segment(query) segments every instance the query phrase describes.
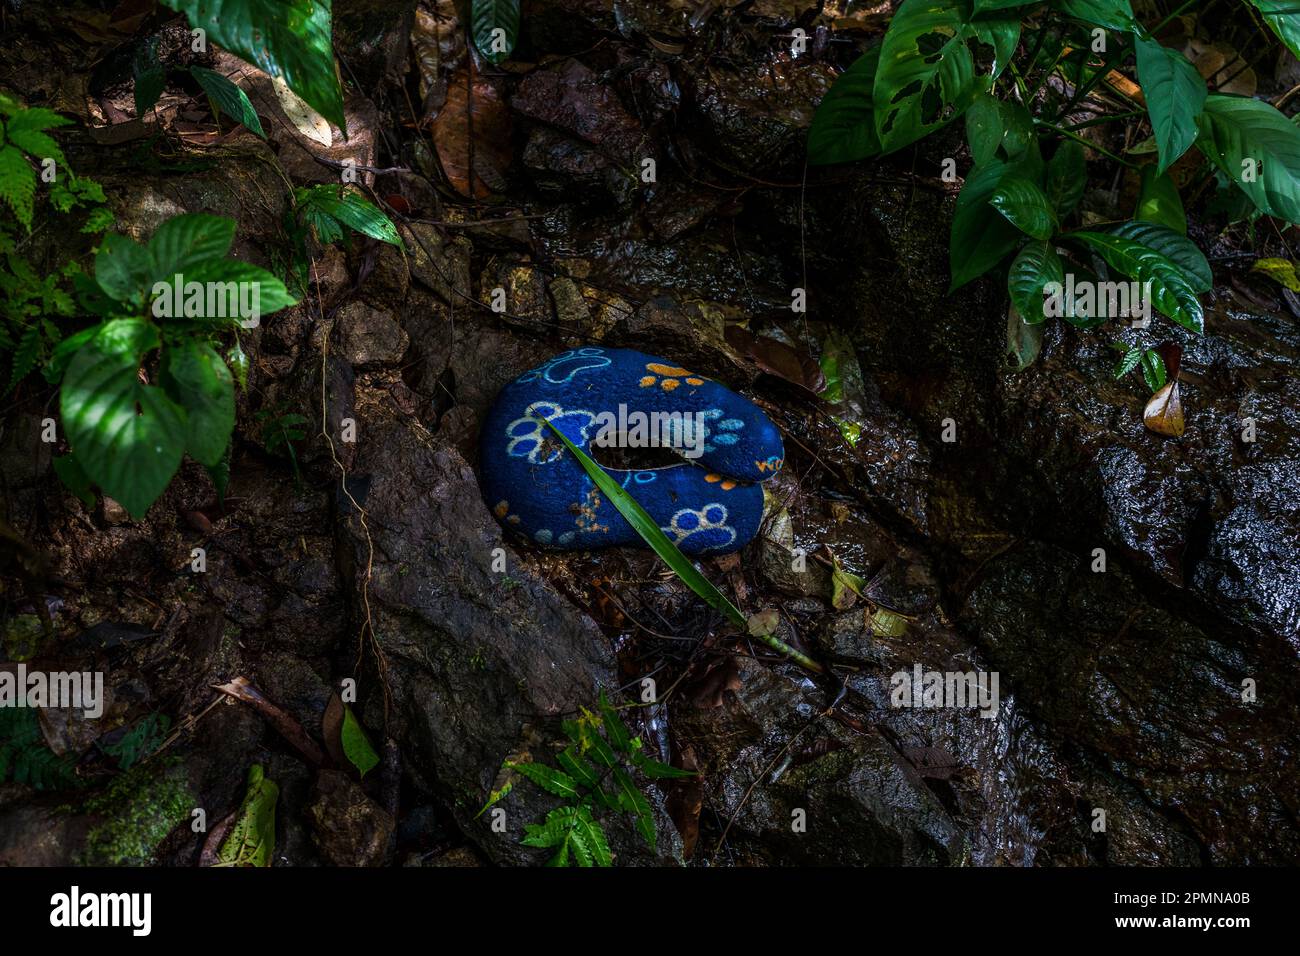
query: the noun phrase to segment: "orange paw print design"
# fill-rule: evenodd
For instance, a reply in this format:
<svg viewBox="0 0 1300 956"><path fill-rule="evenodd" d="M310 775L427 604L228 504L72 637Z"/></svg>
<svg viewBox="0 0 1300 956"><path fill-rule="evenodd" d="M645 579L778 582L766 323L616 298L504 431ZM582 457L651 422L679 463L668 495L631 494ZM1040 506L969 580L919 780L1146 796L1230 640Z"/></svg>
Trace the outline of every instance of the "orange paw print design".
<svg viewBox="0 0 1300 956"><path fill-rule="evenodd" d="M694 386L702 385L706 380L682 368L656 363L647 363L646 370L655 374L643 376L638 384L643 388L653 387L657 385L665 391L669 392L677 388L684 380L686 384Z"/></svg>
<svg viewBox="0 0 1300 956"><path fill-rule="evenodd" d="M711 484L720 483L720 488L725 491L733 490L737 486L737 482L731 479L715 473L710 473L705 475L705 481Z"/></svg>

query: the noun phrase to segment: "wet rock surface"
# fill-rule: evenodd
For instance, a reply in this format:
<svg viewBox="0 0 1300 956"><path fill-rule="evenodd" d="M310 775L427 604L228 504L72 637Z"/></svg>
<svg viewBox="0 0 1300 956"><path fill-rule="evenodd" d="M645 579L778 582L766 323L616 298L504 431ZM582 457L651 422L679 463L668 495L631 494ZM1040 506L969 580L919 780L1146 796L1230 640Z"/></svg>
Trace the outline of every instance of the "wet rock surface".
<svg viewBox="0 0 1300 956"><path fill-rule="evenodd" d="M624 814L607 818L618 864L1272 864L1300 859L1296 778L1300 515L1300 334L1291 318L1249 311L1220 289L1205 337L1182 336L1187 434L1171 441L1143 429L1138 389L1109 379L1110 353L1100 335L1052 325L1037 364L1017 375L1003 365L1004 303L992 282L947 297L947 231L953 196L921 158L803 174L801 141L816 103L845 60L824 44L795 59L773 31L824 26L816 4L766 1L748 5L538 0L530 5L520 49L538 68L494 77L514 125L510 190L478 210L425 184L432 203L404 221L405 253L364 240L316 259L305 301L243 339L253 361L224 502L201 469L189 463L143 521L80 504L49 478L50 447L37 439L43 397L24 394L0 437L10 525L43 547L50 572L39 584L57 636L48 658L89 654L116 674L112 732L156 711L183 725L150 772L157 807L203 806L214 821L238 808L246 766L258 761L281 786L277 865L537 865L547 856L519 841L558 801L521 780L495 805L504 815L481 814L509 758L553 762L562 727L605 692L634 704L648 677L663 696L626 716L652 756L700 771L698 781L644 783L659 835L652 851ZM481 501L476 473L478 423L501 386L550 354L591 341L663 354L752 395L786 430L788 454L765 535L735 561L700 565L747 612L777 609L783 639L835 665L836 680L815 681L725 625L644 552L549 556L515 544ZM201 176L138 175L122 151L104 177L125 229L142 236L175 211L240 212L239 254L267 265L288 199L274 161L302 185L330 174L282 127L280 153L240 135ZM104 806L0 784L0 862L64 862L107 845ZM316 739L335 691L355 680L355 712L385 761L362 780L332 757L313 767L265 717L211 689L243 674ZM825 405L729 344L727 329L739 325L797 348L838 354L844 401ZM384 37L405 35L412 5L336 4L340 27L382 102L401 68ZM998 675L996 708L894 706L897 687L917 671ZM91 735L63 724L47 733L74 757L90 793L122 777ZM139 859L193 866L202 843L179 817L170 831L122 845ZM307 420L292 459L265 425L290 412ZM835 562L863 579L862 596L835 596ZM349 146L382 166L419 156L374 160L383 136ZM811 313L791 318L791 289L807 285ZM36 623L31 596L6 588L6 599ZM349 112L384 119L362 89ZM656 182L641 180L642 159L656 160ZM193 548L205 549L206 571L192 571Z"/></svg>

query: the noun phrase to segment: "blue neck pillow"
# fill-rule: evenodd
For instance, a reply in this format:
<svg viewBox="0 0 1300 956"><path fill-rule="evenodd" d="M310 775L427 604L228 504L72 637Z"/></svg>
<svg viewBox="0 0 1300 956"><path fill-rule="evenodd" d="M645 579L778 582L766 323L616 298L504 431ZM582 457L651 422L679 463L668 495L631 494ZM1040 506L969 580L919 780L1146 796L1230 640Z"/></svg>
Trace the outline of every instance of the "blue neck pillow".
<svg viewBox="0 0 1300 956"><path fill-rule="evenodd" d="M643 540L595 485L577 460L545 423L547 419L579 448L598 459L602 442L632 447L669 447L686 459L682 464L646 470L606 469L640 504L685 554L721 554L738 550L755 537L763 516L764 498L760 482L774 477L783 463L783 445L777 428L753 403L724 386L655 357L628 349L581 347L556 356L505 385L487 416L480 437L480 484L488 506L505 527L546 548L573 550L645 544Z"/></svg>

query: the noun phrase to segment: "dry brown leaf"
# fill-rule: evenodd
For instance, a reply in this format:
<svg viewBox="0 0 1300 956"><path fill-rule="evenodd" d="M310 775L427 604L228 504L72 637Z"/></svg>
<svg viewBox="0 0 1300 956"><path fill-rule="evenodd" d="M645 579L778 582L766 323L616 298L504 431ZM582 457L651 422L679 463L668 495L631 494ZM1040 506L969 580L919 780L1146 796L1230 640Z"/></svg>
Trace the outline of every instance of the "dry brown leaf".
<svg viewBox="0 0 1300 956"><path fill-rule="evenodd" d="M506 105L494 83L476 72L472 65L457 72L447 90L446 102L432 124L432 137L445 175L457 192L469 198L484 198L506 187L505 172L512 161L511 118ZM472 190L470 169L471 153L474 167Z"/></svg>
<svg viewBox="0 0 1300 956"><path fill-rule="evenodd" d="M282 109L292 125L305 137L327 148L332 147L332 132L330 124L315 110L293 91L279 75L272 78L273 89Z"/></svg>
<svg viewBox="0 0 1300 956"><path fill-rule="evenodd" d="M1181 437L1184 432L1184 420L1181 404L1178 381L1172 380L1152 396L1144 409L1144 423L1149 430L1170 437Z"/></svg>
<svg viewBox="0 0 1300 956"><path fill-rule="evenodd" d="M324 753L296 719L267 699L258 688L245 678L240 676L225 684L212 685L218 690L250 706L259 713L312 765L319 766L324 760Z"/></svg>

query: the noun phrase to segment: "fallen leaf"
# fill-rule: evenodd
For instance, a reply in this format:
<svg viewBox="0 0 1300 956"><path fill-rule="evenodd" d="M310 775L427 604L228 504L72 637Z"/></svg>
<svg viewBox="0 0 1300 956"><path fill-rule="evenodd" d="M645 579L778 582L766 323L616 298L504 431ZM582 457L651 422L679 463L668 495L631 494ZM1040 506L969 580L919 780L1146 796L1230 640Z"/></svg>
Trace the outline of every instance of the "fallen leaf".
<svg viewBox="0 0 1300 956"><path fill-rule="evenodd" d="M321 749L297 720L266 698L258 688L245 678L241 676L225 684L212 685L219 691L249 705L271 723L272 727L291 744L314 766L319 766L325 759Z"/></svg>
<svg viewBox="0 0 1300 956"><path fill-rule="evenodd" d="M831 604L837 610L846 610L852 607L861 596L865 585L863 578L844 569L832 553L832 589Z"/></svg>
<svg viewBox="0 0 1300 956"><path fill-rule="evenodd" d="M1144 423L1149 430L1170 437L1181 437L1184 432L1184 419L1181 405L1178 381L1171 379L1162 389L1154 394L1148 402L1144 411Z"/></svg>
<svg viewBox="0 0 1300 956"><path fill-rule="evenodd" d="M1297 277L1295 264L1286 258L1263 258L1257 260L1251 267L1251 272L1258 272L1274 280L1292 292L1300 292L1300 277Z"/></svg>
<svg viewBox="0 0 1300 956"><path fill-rule="evenodd" d="M321 731L325 746L331 760L336 766L343 767L347 766L347 759L342 744L342 729L344 720L345 706L337 693L332 693L326 708L322 716Z"/></svg>
<svg viewBox="0 0 1300 956"><path fill-rule="evenodd" d="M485 198L506 188L505 172L513 159L510 114L495 84L478 74L471 65L457 72L448 86L445 103L432 124L432 137L443 171L451 185L462 195L471 198ZM470 171L471 155L473 164L472 185Z"/></svg>
<svg viewBox="0 0 1300 956"><path fill-rule="evenodd" d="M761 370L790 383L816 397L825 389L827 382L825 374L819 362L805 350L793 347L777 339L766 336L756 336L738 325L728 325L725 331L725 339L732 348L755 363Z"/></svg>
<svg viewBox="0 0 1300 956"><path fill-rule="evenodd" d="M327 148L332 147L332 131L329 122L294 92L280 76L273 76L272 81L273 88L282 109L292 125L305 137Z"/></svg>
<svg viewBox="0 0 1300 956"><path fill-rule="evenodd" d="M774 609L767 609L750 616L747 621L748 632L751 636L760 637L774 634L779 624L779 612Z"/></svg>

